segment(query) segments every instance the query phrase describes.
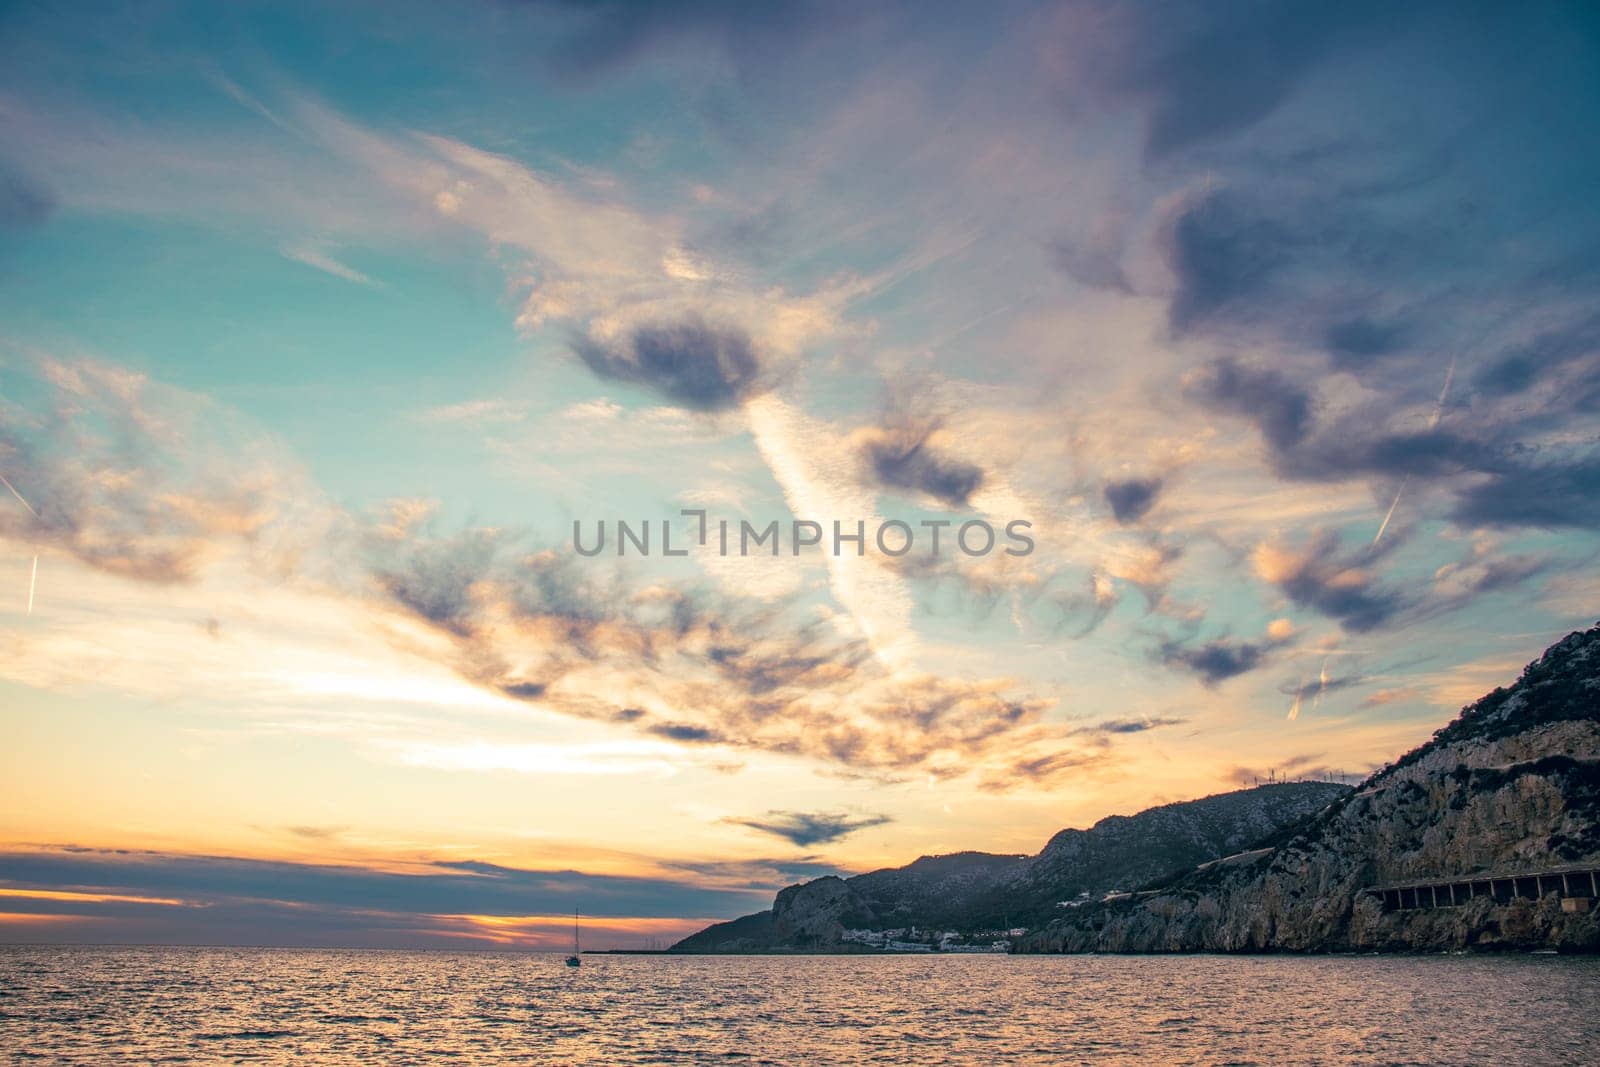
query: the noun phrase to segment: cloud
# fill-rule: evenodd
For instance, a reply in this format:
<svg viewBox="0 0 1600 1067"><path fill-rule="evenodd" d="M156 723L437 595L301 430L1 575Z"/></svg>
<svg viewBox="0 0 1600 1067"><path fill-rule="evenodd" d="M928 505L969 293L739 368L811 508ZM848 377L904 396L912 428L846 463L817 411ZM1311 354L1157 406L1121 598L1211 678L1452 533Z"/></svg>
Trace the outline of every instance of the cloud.
<svg viewBox="0 0 1600 1067"><path fill-rule="evenodd" d="M524 407L502 398L485 398L428 408L418 413L416 417L421 421L432 423L462 423L472 425L521 422L527 418L528 412ZM586 410L596 410L597 402L588 402L589 406Z"/></svg>
<svg viewBox="0 0 1600 1067"><path fill-rule="evenodd" d="M409 539L400 550L404 554L401 558L374 562L373 576L385 592L401 606L426 621L460 637L472 633L478 613L473 597L475 584L488 577L489 566L499 551L500 536L493 531L465 531L453 538L441 540Z"/></svg>
<svg viewBox="0 0 1600 1067"><path fill-rule="evenodd" d="M285 257L344 280L367 286L377 287L382 285L369 276L334 258L323 245L309 242L284 246L281 251Z"/></svg>
<svg viewBox="0 0 1600 1067"><path fill-rule="evenodd" d="M0 854L10 887L41 893L41 897L8 897L6 911L71 915L83 923L73 940L105 938L111 928L93 923L96 918L116 918L114 938L174 943L347 944L409 947L461 945L462 941L530 947L560 947L570 935L571 914L580 908L590 919L589 944L636 945L627 920L683 920L670 926L704 924L704 917L743 913L764 906L789 877L781 864L743 864L736 868L686 864L661 876L591 875L569 870L515 868L478 860L393 862L383 869L171 852L58 846ZM44 894L59 887L85 887L153 903L48 899Z"/></svg>
<svg viewBox="0 0 1600 1067"><path fill-rule="evenodd" d="M1324 346L1333 358L1334 366L1340 369L1360 368L1376 359L1403 349L1406 338L1405 328L1400 324L1378 322L1362 316L1334 321L1327 326L1324 335Z"/></svg>
<svg viewBox="0 0 1600 1067"><path fill-rule="evenodd" d="M498 530L438 535L425 526L365 540L373 594L450 638L456 670L476 684L578 717L620 723L648 736L689 744L715 744L803 755L837 765L877 770L914 767L950 760L980 761L1007 748L1009 735L1037 720L1049 702L1022 693L1007 679L965 680L885 667L866 643L785 599L761 600L696 586L626 585L618 574L576 565L571 555L533 548ZM596 697L626 684L629 706Z"/></svg>
<svg viewBox="0 0 1600 1067"><path fill-rule="evenodd" d="M1248 672L1264 665L1279 643L1271 641L1245 641L1222 637L1194 645L1172 640L1162 642L1157 653L1159 659L1168 665L1179 666L1199 676L1205 685L1213 686L1229 678Z"/></svg>
<svg viewBox="0 0 1600 1067"><path fill-rule="evenodd" d="M1600 132L1576 116L1600 105L1590 20L1569 11L1546 21L1503 6L1411 5L1397 23L1378 5L1283 4L1266 13L1249 4L1181 4L1157 18L1133 4L1066 4L1045 50L1074 116L1092 107L1133 107L1146 121L1146 164L1181 184L1151 231L1172 280L1166 312L1178 340L1220 342L1237 352L1271 352L1271 372L1256 357L1229 356L1193 376L1189 396L1207 409L1248 419L1260 429L1274 474L1295 481L1370 481L1385 502L1395 499L1394 479L1411 479L1402 514L1423 511L1471 527L1595 529L1596 412L1600 410L1600 323L1592 310L1600 285L1600 220L1584 206L1600 175ZM1413 107L1377 123L1355 118L1404 94ZM1506 158L1523 159L1525 179L1506 180ZM1458 362L1452 394L1439 401L1439 384ZM1553 116L1549 124L1527 122L1530 114Z"/></svg>
<svg viewBox="0 0 1600 1067"><path fill-rule="evenodd" d="M650 386L669 399L693 410L714 411L732 407L763 387L760 363L748 336L738 328L709 326L697 316L690 316L674 324L636 326L621 340L603 342L587 336L573 340L572 348L598 377Z"/></svg>
<svg viewBox="0 0 1600 1067"><path fill-rule="evenodd" d="M1104 4L1071 2L1061 5L1049 48L1064 96L1073 107L1084 95L1137 108L1143 116L1145 159L1154 162L1237 133L1262 121L1282 106L1307 73L1375 13L1363 2L1331 8L1323 4L1290 1L1265 7L1243 2L1176 4L1159 13L1139 3Z"/></svg>
<svg viewBox="0 0 1600 1067"><path fill-rule="evenodd" d="M43 361L16 373L14 392L0 403L0 469L30 507L0 507L0 536L65 552L96 570L158 583L192 580L207 562L232 547L266 551L292 534L280 524L292 512L313 507L287 463L264 437L249 441L242 425L201 398L97 361ZM190 449L189 442L221 439L244 445L238 450Z"/></svg>
<svg viewBox="0 0 1600 1067"><path fill-rule="evenodd" d="M547 62L560 73L588 79L692 44L711 49L735 64L745 82L771 78L774 67L821 31L845 33L864 16L856 5L813 0L750 5L733 0L693 0L675 3L656 0L628 3L590 3L583 0L530 0L527 6L578 15L565 21L569 31L547 53Z"/></svg>
<svg viewBox="0 0 1600 1067"><path fill-rule="evenodd" d="M1397 687L1380 689L1362 700L1360 707L1366 709L1381 707L1397 703L1420 701L1426 698L1422 689L1414 686L1401 686Z"/></svg>
<svg viewBox="0 0 1600 1067"><path fill-rule="evenodd" d="M1174 718L1149 717L1140 719L1114 719L1105 721L1086 728L1090 731L1111 734L1132 734L1168 726L1181 725L1189 720Z"/></svg>
<svg viewBox="0 0 1600 1067"><path fill-rule="evenodd" d="M893 819L884 815L868 815L854 816L843 813L810 813L786 811L772 811L762 818L727 818L722 821L782 838L802 847L834 842L859 831L889 823Z"/></svg>
<svg viewBox="0 0 1600 1067"><path fill-rule="evenodd" d="M1523 394L1555 370L1580 360L1592 365L1600 351L1600 316L1594 316L1561 329L1546 330L1525 341L1516 343L1499 353L1494 361L1480 369L1473 381L1477 388L1495 396Z"/></svg>
<svg viewBox="0 0 1600 1067"><path fill-rule="evenodd" d="M940 422L938 418L912 414L903 400L892 405L883 426L870 428L856 435L870 475L878 484L892 488L924 493L952 507L966 507L970 499L984 484L984 471L973 463L947 455L939 446Z"/></svg>
<svg viewBox="0 0 1600 1067"><path fill-rule="evenodd" d="M269 439L253 440L229 414L189 395L96 363L44 363L24 387L8 391L0 437L0 467L36 509L0 508L0 536L74 555L97 570L159 582L194 581L231 552L285 590L314 587L344 610L393 623L420 622L443 642L408 630L407 650L445 664L482 691L585 719L608 721L618 705L641 708L630 728L661 742L759 749L876 771L1001 757L1013 732L1036 719L1050 704L1005 678L945 678L881 661L864 632L786 597L764 599L697 585L626 584L618 571L574 565L573 556L537 545L515 530L469 528L445 532L430 502L404 499L368 515L343 513L303 482Z"/></svg>
<svg viewBox="0 0 1600 1067"><path fill-rule="evenodd" d="M1089 233L1058 238L1051 246L1052 259L1055 266L1070 279L1091 288L1131 294L1134 290L1121 261L1123 235L1118 224L1125 221L1109 213L1092 216L1088 223Z"/></svg>
<svg viewBox="0 0 1600 1067"><path fill-rule="evenodd" d="M1067 748L1023 756L998 769L986 773L978 782L978 790L988 793L1005 793L1024 785L1042 788L1058 787L1064 783L1084 778L1109 765L1115 759L1103 736L1099 743L1089 747Z"/></svg>
<svg viewBox="0 0 1600 1067"><path fill-rule="evenodd" d="M653 723L646 727L648 732L674 741L689 743L718 743L727 740L715 730L708 727L684 723L668 723Z"/></svg>
<svg viewBox="0 0 1600 1067"><path fill-rule="evenodd" d="M1177 285L1168 312L1173 331L1181 333L1224 314L1247 315L1254 313L1254 302L1270 291L1274 276L1291 262L1299 237L1281 223L1248 211L1237 194L1224 190L1212 190L1183 207L1172 221L1167 239L1166 258Z"/></svg>
<svg viewBox="0 0 1600 1067"><path fill-rule="evenodd" d="M345 826L296 825L285 827L286 832L293 836L303 839L317 841L324 841L333 839L348 831L351 827Z"/></svg>
<svg viewBox="0 0 1600 1067"><path fill-rule="evenodd" d="M1370 565L1379 557L1370 549L1344 550L1336 534L1323 532L1296 549L1279 542L1265 542L1256 551L1253 559L1256 575L1278 587L1294 604L1313 609L1341 623L1346 629L1358 632L1371 630L1389 622L1415 599L1398 589L1382 585Z"/></svg>
<svg viewBox="0 0 1600 1067"><path fill-rule="evenodd" d="M1154 651L1155 658L1166 665L1181 668L1199 676L1204 685L1210 687L1230 678L1266 665L1277 651L1293 643L1299 636L1289 619L1279 618L1269 623L1262 637L1256 640L1239 640L1225 634L1209 640L1167 638L1161 641Z"/></svg>
<svg viewBox="0 0 1600 1067"><path fill-rule="evenodd" d="M1247 365L1229 356L1212 362L1185 383L1189 394L1208 408L1247 418L1257 426L1268 445L1277 453L1291 449L1302 441L1311 427L1314 407L1311 394L1276 370Z"/></svg>
<svg viewBox="0 0 1600 1067"><path fill-rule="evenodd" d="M1148 512L1154 504L1162 486L1160 478L1146 478L1108 482L1103 489L1105 499L1112 509L1114 517L1119 523L1128 524L1136 522Z"/></svg>
<svg viewBox="0 0 1600 1067"><path fill-rule="evenodd" d="M1460 493L1454 515L1459 521L1486 526L1529 526L1550 528L1573 527L1600 529L1600 456L1542 463L1509 465L1508 469L1475 483Z"/></svg>
<svg viewBox="0 0 1600 1067"><path fill-rule="evenodd" d="M1329 695L1344 690L1369 684L1373 680L1361 674L1349 674L1308 680L1285 681L1279 685L1278 691L1284 695L1302 697L1309 696L1313 698Z"/></svg>

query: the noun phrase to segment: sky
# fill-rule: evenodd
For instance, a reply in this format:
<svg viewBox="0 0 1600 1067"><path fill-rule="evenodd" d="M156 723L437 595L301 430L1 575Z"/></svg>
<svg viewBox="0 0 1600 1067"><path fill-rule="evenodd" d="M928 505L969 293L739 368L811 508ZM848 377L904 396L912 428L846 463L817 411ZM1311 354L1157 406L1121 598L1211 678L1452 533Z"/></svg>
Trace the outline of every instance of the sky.
<svg viewBox="0 0 1600 1067"><path fill-rule="evenodd" d="M0 940L555 949L582 911L588 947L641 947L764 907L784 884L955 851L1035 852L1055 830L1278 777L1361 776L1418 743L1561 636L1600 618L1600 21L1581 4L1344 3L631 4L6 4L0 24ZM654 536L648 554L618 537L618 520Z"/></svg>

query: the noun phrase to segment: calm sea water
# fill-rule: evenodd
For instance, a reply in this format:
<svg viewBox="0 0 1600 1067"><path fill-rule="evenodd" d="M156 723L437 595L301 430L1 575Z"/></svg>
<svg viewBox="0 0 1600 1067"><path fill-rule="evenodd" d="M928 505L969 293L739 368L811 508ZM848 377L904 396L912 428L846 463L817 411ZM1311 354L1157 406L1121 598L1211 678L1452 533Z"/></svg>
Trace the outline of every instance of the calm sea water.
<svg viewBox="0 0 1600 1067"><path fill-rule="evenodd" d="M242 949L0 947L0 1058L9 1063L396 1063L645 1064L674 1063L849 1064L1137 1063L1142 1064L1592 1064L1600 1062L1600 960L1555 958L1015 957L587 957L581 969L567 969L558 956Z"/></svg>

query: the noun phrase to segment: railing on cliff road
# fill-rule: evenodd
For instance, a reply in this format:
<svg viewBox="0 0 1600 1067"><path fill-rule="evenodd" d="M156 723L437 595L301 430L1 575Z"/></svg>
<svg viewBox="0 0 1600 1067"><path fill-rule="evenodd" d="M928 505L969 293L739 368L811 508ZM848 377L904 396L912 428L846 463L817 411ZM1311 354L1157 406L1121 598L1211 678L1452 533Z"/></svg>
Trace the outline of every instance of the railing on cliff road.
<svg viewBox="0 0 1600 1067"><path fill-rule="evenodd" d="M1587 911L1600 893L1600 864L1590 863L1545 868L1541 870L1509 873L1475 873L1446 878L1431 878L1370 887L1362 891L1378 899L1387 912L1463 906L1476 899L1490 899L1497 903L1507 903L1519 899L1537 900L1548 895L1563 900L1563 910L1578 912Z"/></svg>

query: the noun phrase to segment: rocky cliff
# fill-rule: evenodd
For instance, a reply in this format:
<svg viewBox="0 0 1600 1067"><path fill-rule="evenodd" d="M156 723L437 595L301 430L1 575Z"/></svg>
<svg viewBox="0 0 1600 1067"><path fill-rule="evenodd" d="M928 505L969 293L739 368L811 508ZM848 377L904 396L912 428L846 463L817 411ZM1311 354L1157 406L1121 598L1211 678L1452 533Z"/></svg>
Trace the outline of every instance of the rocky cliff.
<svg viewBox="0 0 1600 1067"><path fill-rule="evenodd" d="M1461 907L1387 912L1365 887L1472 874L1525 872L1600 859L1600 632L1599 628L1570 635L1528 666L1516 684L1487 694L1434 736L1319 814L1268 838L1246 853L1167 878L1134 897L1076 909L1020 942L1021 951L1390 951L1480 948L1600 950L1600 924L1595 913L1567 913L1553 897L1499 903L1481 898Z"/></svg>
<svg viewBox="0 0 1600 1067"><path fill-rule="evenodd" d="M1347 787L1319 782L1273 784L1150 809L1133 816L1110 816L1086 830L1062 830L1035 856L967 852L921 858L905 867L880 870L845 879L829 877L786 888L778 894L772 910L710 927L673 946L679 952L735 952L838 949L845 929L935 929L965 933L1041 924L1060 912L1059 903L1136 886L1170 872L1222 857L1326 806L1348 792Z"/></svg>

